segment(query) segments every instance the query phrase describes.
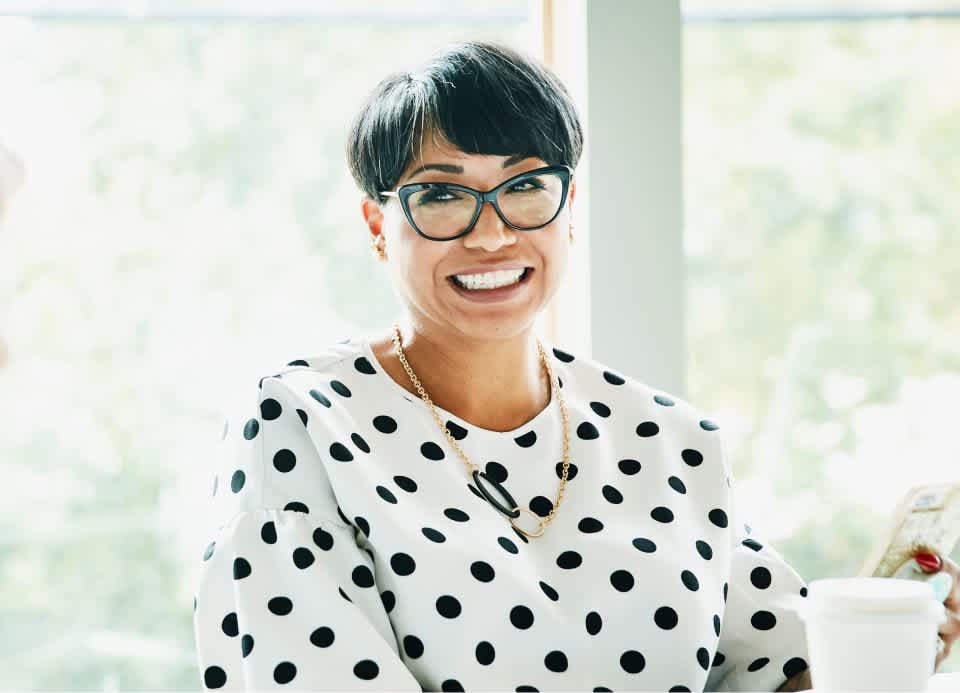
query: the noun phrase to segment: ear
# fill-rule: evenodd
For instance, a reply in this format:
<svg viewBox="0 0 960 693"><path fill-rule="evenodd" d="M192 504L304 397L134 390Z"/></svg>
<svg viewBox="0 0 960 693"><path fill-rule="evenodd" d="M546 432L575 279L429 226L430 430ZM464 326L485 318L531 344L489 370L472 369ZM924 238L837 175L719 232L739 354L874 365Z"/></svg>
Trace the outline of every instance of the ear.
<svg viewBox="0 0 960 693"><path fill-rule="evenodd" d="M383 212L380 206L376 201L365 196L361 198L361 212L369 231L373 243L376 244L382 233L382 227L384 219Z"/></svg>

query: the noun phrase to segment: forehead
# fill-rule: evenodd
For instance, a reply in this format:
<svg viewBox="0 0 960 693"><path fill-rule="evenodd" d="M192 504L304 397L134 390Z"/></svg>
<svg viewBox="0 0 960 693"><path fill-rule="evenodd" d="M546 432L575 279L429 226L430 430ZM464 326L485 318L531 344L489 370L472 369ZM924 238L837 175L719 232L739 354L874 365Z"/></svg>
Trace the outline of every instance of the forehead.
<svg viewBox="0 0 960 693"><path fill-rule="evenodd" d="M532 159L542 165L538 158L518 154L508 155L495 155L475 153L467 153L452 145L441 138L429 133L422 138L422 143L416 140L412 159L401 176L401 180L413 177L426 171L438 171L454 175L472 172L490 171L492 172L505 171L522 162Z"/></svg>

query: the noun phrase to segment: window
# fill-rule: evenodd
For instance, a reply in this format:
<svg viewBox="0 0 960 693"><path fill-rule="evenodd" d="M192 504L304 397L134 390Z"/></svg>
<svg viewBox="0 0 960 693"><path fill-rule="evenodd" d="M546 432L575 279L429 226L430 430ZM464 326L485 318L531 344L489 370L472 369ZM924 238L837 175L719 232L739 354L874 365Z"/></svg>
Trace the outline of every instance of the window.
<svg viewBox="0 0 960 693"><path fill-rule="evenodd" d="M534 20L525 2L473 3L454 13L443 3L415 0L384 15L378 2L328 3L270 3L270 14L256 14L266 3L163 3L164 14L125 15L130 3L16 3L23 16L0 18L0 138L25 164L26 178L0 226L0 334L9 348L9 361L0 371L0 451L7 490L0 519L3 559L0 579L0 688L41 690L196 689L199 682L192 630L192 589L203 546L191 522L212 492L209 456L222 426L219 407L229 392L301 355L290 349L336 341L395 315L393 292L377 269L343 154L345 128L363 96L393 66L418 60L451 39L496 38L529 50ZM357 272L364 273L364 291L356 291Z"/></svg>
<svg viewBox="0 0 960 693"><path fill-rule="evenodd" d="M845 16L806 21L723 15L732 3L693 2L685 32L685 241L690 284L688 306L690 399L724 420L740 491L756 522L806 579L856 574L899 498L912 486L933 481L957 481L960 442L954 432L960 389L960 233L960 196L960 130L954 70L960 63L960 20L937 16L910 20L893 18L896 3L875 5L891 14ZM955 654L940 670L956 671L960 661Z"/></svg>

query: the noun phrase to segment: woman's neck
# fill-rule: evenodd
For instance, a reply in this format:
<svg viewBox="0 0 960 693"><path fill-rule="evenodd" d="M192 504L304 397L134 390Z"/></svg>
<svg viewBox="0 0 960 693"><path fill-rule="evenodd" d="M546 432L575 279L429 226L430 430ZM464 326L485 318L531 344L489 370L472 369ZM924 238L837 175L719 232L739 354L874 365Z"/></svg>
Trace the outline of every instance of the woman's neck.
<svg viewBox="0 0 960 693"><path fill-rule="evenodd" d="M538 353L536 337L530 332L510 339L476 342L455 338L440 338L406 327L401 323L401 345L407 361L434 404L481 428L496 431L510 431L520 427L541 412L550 402L550 383ZM414 395L419 396L395 349L391 330L391 335L370 342L373 351L381 365L396 382Z"/></svg>

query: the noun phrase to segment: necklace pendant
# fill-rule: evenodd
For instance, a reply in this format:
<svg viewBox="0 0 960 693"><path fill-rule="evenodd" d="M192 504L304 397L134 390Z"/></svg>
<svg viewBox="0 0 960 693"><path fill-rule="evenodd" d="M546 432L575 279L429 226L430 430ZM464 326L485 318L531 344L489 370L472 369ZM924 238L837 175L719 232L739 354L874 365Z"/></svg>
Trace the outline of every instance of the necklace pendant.
<svg viewBox="0 0 960 693"><path fill-rule="evenodd" d="M519 532L528 537L539 537L544 533L545 527L544 518L543 518L526 508L520 508L517 510L523 510L533 517L537 523L537 530L533 531L529 531L521 527L515 522L515 518L511 518L510 522L514 529Z"/></svg>
<svg viewBox="0 0 960 693"><path fill-rule="evenodd" d="M520 510L511 494L497 481L489 478L486 473L476 468L472 473L475 484L488 502L492 505L500 512L512 520L520 516ZM508 507L502 503L489 492L486 487L486 483L491 484L509 505Z"/></svg>

